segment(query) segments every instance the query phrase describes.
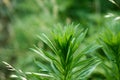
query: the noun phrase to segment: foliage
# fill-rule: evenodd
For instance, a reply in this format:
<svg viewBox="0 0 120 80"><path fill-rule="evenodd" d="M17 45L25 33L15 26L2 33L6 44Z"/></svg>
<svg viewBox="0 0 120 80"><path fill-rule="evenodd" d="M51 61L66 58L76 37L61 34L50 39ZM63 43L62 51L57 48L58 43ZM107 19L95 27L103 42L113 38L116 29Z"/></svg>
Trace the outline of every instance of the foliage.
<svg viewBox="0 0 120 80"><path fill-rule="evenodd" d="M18 68L22 69L23 70L18 70L16 69L20 77L21 76L26 78L29 77L33 80L37 79L40 80L37 78L35 78L35 74L38 77L42 73L51 75L51 71L41 71L41 66L38 64L44 64L42 65L49 66L52 70L51 63L54 64L55 68L57 68L55 64L54 60L50 60L51 62L47 61L43 58L40 57L36 54L30 54L33 53L29 51L29 48L33 46L33 44L38 44L38 47L34 47L37 48L33 50L37 51L39 46L43 49L41 51L46 54L50 53L50 57L52 56L56 56L55 52L51 49L49 49L50 46L46 45L46 43L38 39L37 40L35 35L39 33L46 32L51 28L53 28L51 30L59 26L53 27L53 24L59 23L63 24L70 23L74 21L76 23L81 23L82 26L79 26L76 31L69 31L69 28L67 31L67 35L69 35L68 38L67 36L59 35L60 33L63 34L65 30L67 29L62 27L58 29L56 29L51 33L49 35L49 33L44 36L43 34L39 37L44 38L46 42L47 41L45 37L46 36L48 37L57 49L61 48L61 54L62 52L61 44L66 44L63 42L68 41L65 39L66 37L69 41L69 37L71 39L70 35L71 35L75 32L75 34L80 33L80 35L85 34L86 34L86 37L80 44L80 54L84 54L85 55L81 56L81 60L86 60L87 63L88 61L88 66L90 60L94 59L94 58L98 60L99 56L102 60L102 64L97 67L90 76L88 80L101 80L105 79L109 80L113 79L113 77L112 73L118 74L117 68L114 68L117 70L113 72L114 66L112 66L117 64L115 63L114 63L108 58L111 52L111 50L106 50L106 46L111 49L112 49L113 52L113 47L117 45L117 49L118 48L119 42L119 30L119 24L115 22L120 20L119 13L120 0L28 0L0 0L0 54L0 61L1 61L5 61ZM94 43L90 45L85 48L85 46L95 41L96 39L99 35L98 33L102 33L101 35L101 39L99 39L99 41L100 45L104 45L103 46L102 50L101 48L94 52L93 53L98 56L98 57L94 56L93 54L89 54L85 52L81 52L87 49L89 53L90 48L94 47L97 43ZM3 66L4 65L0 62L0 80L4 80L8 79L9 74L7 69ZM88 28L87 34L85 30L81 30L80 29L81 33L79 31L79 28ZM63 59L59 58L60 61L65 65L64 61L66 56L66 54ZM71 48L69 53L73 53L75 55ZM35 61L36 64L34 64L34 57L36 58ZM104 26L111 27L109 28L104 28ZM107 11L108 15L105 15ZM113 53L116 53L115 49ZM74 59L77 56L73 56ZM34 74L34 78L32 75L30 74ZM78 37L78 36L72 36L74 37ZM28 72L26 74L26 71L30 71ZM59 29L63 29L64 30L59 30ZM74 60L70 58L72 61ZM40 72L38 71L40 68ZM33 73L35 72L39 72L37 73ZM67 52L68 50L64 51ZM44 55L49 58L48 56ZM58 59L58 56L57 58L54 59ZM83 67L82 65L80 68ZM71 34L68 34L70 32ZM68 43L67 46L69 46ZM58 73L61 74L63 73Z"/></svg>
<svg viewBox="0 0 120 80"><path fill-rule="evenodd" d="M98 46L90 46L85 49L81 50L81 46L80 48L79 46L84 38L86 33L86 29L84 32L83 30L79 31L77 27L78 27L78 25L74 27L74 25L68 25L63 28L60 27L62 26L58 26L58 28L54 30L53 29L52 35L50 39L44 34L42 34L39 38L51 48L52 52L53 53L49 53L37 48L39 51L39 52L33 49L36 52L42 57L50 64L50 68L48 67L49 68L42 67L45 66L42 62L41 64L41 68L46 71L47 71L52 74L53 78L53 79L62 80L67 80L82 79L86 78L93 70L99 63L99 59L98 61L97 58L93 57L94 58L84 58L86 54L90 53L90 52L95 50L95 49L100 47ZM91 63L92 61L92 65Z"/></svg>
<svg viewBox="0 0 120 80"><path fill-rule="evenodd" d="M39 79L41 79L45 77L45 79L50 80L50 79L55 80L70 80L87 79L87 78L93 71L98 64L100 64L100 60L99 60L94 56L90 54L88 54L99 48L101 47L97 45L90 45L85 48L80 46L85 37L87 30L79 30L78 25L74 26L72 23L71 25L67 25L63 27L60 26L62 25L57 25L52 31L50 35L50 37L43 33L38 37L41 39L48 47L49 45L50 50L48 51L41 49L37 47L36 46L34 50L32 47L32 50L38 54L39 54L41 60L39 61L35 61L40 68L40 72L39 73L25 72L25 75L30 76L28 75L35 76ZM28 77L24 76L26 79L30 79ZM45 62L47 63L44 63Z"/></svg>
<svg viewBox="0 0 120 80"><path fill-rule="evenodd" d="M106 56L107 57L101 58L104 59L108 62L106 63L107 62L103 62L104 66L103 66L105 70L107 80L119 80L120 78L120 62L119 64L120 60L120 31L119 33L120 29L118 21L117 23L109 27L106 27L104 31L102 32L100 37L99 42L103 47L102 48Z"/></svg>

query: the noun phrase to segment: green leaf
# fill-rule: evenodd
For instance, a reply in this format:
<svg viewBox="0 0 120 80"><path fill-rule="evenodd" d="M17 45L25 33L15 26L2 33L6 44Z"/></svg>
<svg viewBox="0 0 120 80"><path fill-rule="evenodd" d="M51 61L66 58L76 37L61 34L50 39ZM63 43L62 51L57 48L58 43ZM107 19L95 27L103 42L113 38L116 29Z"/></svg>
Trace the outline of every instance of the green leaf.
<svg viewBox="0 0 120 80"><path fill-rule="evenodd" d="M49 46L56 54L57 56L57 50L51 40L44 34L40 35L42 36L38 36L41 40Z"/></svg>
<svg viewBox="0 0 120 80"><path fill-rule="evenodd" d="M94 61L89 61L86 65L85 63L83 67L79 69L74 72L73 72L75 80L76 79L83 79L89 76L93 71L96 67L96 66L100 64L100 61L98 60Z"/></svg>

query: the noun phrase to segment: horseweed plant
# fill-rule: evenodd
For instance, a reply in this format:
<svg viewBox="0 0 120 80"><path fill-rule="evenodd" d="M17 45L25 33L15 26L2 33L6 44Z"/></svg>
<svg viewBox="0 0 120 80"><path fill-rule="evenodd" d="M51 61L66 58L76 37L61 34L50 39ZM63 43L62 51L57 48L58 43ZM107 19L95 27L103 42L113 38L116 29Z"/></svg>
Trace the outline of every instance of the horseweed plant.
<svg viewBox="0 0 120 80"><path fill-rule="evenodd" d="M51 36L49 37L45 34L43 34L40 36L39 37L43 42L49 46L52 51L51 53L49 52L47 52L41 49L36 47L36 49L31 49L37 53L44 59L49 63L49 66L47 66L44 64L40 62L41 65L40 66L42 69L43 70L47 71L52 78L54 80L72 80L85 79L95 68L100 62L96 57L87 58L86 55L91 52L100 47L96 45L91 45L89 46L84 49L81 48L80 45L86 34L87 30L79 30L78 25L74 26L73 24L69 25L66 26L62 27L59 25L51 32Z"/></svg>
<svg viewBox="0 0 120 80"><path fill-rule="evenodd" d="M120 80L120 31L119 33L120 29L119 24L115 24L115 25L109 28L105 28L107 29L102 33L99 41L100 43L103 47L102 48L107 57L107 62L108 60L109 64L105 64L104 67L106 70L106 72L107 76L106 74L107 80Z"/></svg>
<svg viewBox="0 0 120 80"><path fill-rule="evenodd" d="M39 36L38 37L50 48L49 52L48 50L41 49L35 46L34 50L32 47L32 49L33 51L39 54L39 56L41 60L39 61L35 61L40 68L40 72L38 73L28 72L24 74L27 75L28 75L33 76L37 78L37 80L86 80L88 76L92 73L95 68L100 62L96 57L88 53L92 53L95 50L99 48L100 46L96 44L92 45L88 45L88 46L84 48L81 46L79 45L82 45L83 38L84 39L87 32L87 30L81 30L79 29L79 25L75 25L75 27L72 23L71 25L67 25L63 27L61 25L57 25L51 32L48 37L47 35L43 33ZM23 77L27 79L29 78L26 76Z"/></svg>

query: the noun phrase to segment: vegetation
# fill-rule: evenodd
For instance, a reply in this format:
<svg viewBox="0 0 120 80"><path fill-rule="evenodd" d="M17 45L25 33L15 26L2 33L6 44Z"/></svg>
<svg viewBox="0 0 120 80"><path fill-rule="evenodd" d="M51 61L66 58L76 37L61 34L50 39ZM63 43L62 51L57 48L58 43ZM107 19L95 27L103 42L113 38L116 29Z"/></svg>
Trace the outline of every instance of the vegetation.
<svg viewBox="0 0 120 80"><path fill-rule="evenodd" d="M120 40L119 42L120 37L119 39L120 35L119 29L120 31L120 29L118 25L120 24L116 23L114 26L113 28L113 26L109 28L106 29L101 35L101 36L99 41L101 45L102 43L103 47L102 48L106 56L105 58L107 59L105 60L109 62L109 64L105 64L104 66L106 70L107 78L108 80L112 80L110 79L115 80L119 80L120 78L120 68L119 70L120 62L119 64L120 60L120 57L119 59L120 51L119 44ZM109 37L108 35L109 33Z"/></svg>
<svg viewBox="0 0 120 80"><path fill-rule="evenodd" d="M0 0L0 62L0 80L58 80L120 80L120 47L119 49L120 41L120 30L119 25L120 25L119 21L120 19L119 15L120 5L119 6L120 0L82 0L84 1L76 0L32 0L26 1L28 0Z"/></svg>

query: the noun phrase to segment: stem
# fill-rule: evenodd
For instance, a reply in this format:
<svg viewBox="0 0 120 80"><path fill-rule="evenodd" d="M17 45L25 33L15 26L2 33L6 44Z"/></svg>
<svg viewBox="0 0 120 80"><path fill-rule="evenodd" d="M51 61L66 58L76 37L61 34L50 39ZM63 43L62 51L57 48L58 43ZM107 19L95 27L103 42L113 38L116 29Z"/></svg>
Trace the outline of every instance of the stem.
<svg viewBox="0 0 120 80"><path fill-rule="evenodd" d="M68 67L66 60L65 62L64 65L65 63L64 72L64 80L67 80L68 70L67 65Z"/></svg>

